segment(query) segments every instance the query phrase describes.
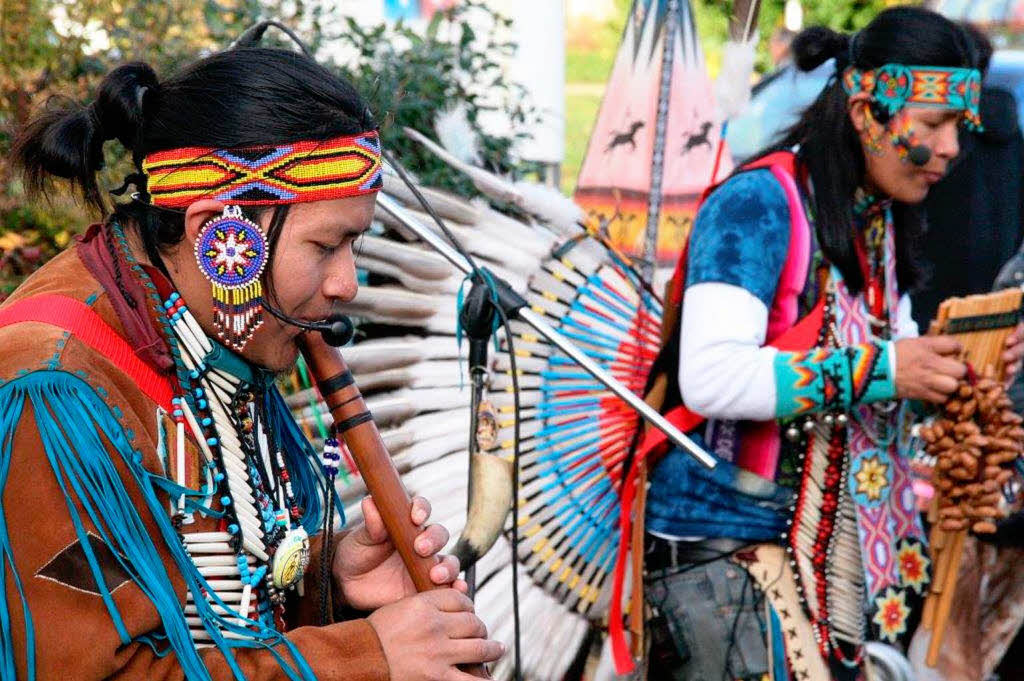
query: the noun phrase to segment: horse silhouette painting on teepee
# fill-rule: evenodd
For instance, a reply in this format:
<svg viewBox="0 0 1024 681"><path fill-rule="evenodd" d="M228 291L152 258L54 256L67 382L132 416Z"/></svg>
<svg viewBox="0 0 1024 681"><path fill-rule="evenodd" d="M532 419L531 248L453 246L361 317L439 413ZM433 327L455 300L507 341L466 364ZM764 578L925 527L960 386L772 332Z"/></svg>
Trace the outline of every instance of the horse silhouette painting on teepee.
<svg viewBox="0 0 1024 681"><path fill-rule="evenodd" d="M575 200L624 252L666 264L674 264L688 233L699 196L712 179L721 127L688 0L633 0L623 37L578 179ZM732 169L728 152L723 152L717 179L721 179Z"/></svg>

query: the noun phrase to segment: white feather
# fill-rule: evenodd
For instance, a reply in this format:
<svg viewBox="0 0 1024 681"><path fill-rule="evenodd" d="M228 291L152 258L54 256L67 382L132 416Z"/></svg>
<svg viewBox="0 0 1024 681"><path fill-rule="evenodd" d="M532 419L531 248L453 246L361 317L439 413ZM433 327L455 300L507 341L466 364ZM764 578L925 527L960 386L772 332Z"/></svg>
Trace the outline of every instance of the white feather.
<svg viewBox="0 0 1024 681"><path fill-rule="evenodd" d="M727 120L736 116L743 112L750 100L751 86L751 78L753 71L758 34L755 32L747 42L727 41L724 47L721 70L715 84L715 95L722 117Z"/></svg>
<svg viewBox="0 0 1024 681"><path fill-rule="evenodd" d="M551 187L537 183L525 181L517 181L515 186L523 200L521 207L525 210L548 224L560 234L566 236L575 236L580 232L578 224L585 219L584 211L570 199Z"/></svg>
<svg viewBox="0 0 1024 681"><path fill-rule="evenodd" d="M434 142L417 130L407 127L403 129L407 135L426 147L433 153L450 165L469 176L479 191L484 194L498 200L513 202L518 205L522 202L522 198L512 182L461 160L442 146Z"/></svg>
<svg viewBox="0 0 1024 681"><path fill-rule="evenodd" d="M610 638L605 637L602 647L599 661L593 676L593 681L615 681L616 677L612 655Z"/></svg>
<svg viewBox="0 0 1024 681"><path fill-rule="evenodd" d="M481 161L479 149L479 138L476 132L471 126L468 120L464 104L460 103L437 114L434 121L434 129L442 146L462 162L473 165L479 165Z"/></svg>

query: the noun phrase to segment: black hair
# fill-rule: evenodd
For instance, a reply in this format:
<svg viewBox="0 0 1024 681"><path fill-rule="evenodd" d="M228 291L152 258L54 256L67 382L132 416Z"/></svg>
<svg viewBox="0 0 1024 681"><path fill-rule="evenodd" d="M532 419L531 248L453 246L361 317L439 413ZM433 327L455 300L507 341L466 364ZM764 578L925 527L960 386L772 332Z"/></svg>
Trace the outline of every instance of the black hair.
<svg viewBox="0 0 1024 681"><path fill-rule="evenodd" d="M162 82L149 65L138 61L114 68L101 82L95 102L85 106L63 98L51 98L15 140L13 158L23 171L28 189L42 193L53 177L68 179L87 203L103 214L108 208L97 182L97 173L104 165L104 141L117 139L130 153L137 172L128 179L139 191L139 200L118 204L109 218L137 227L150 260L161 267L160 249L179 243L184 234L183 212L150 206L140 163L146 155L157 151L192 146L227 148L274 144L355 134L377 128L368 106L350 83L330 72L307 55L293 51L250 46L252 40L197 61ZM289 206L277 206L267 234L272 246L278 237ZM258 220L266 208L251 208L243 211L249 219Z"/></svg>
<svg viewBox="0 0 1024 681"><path fill-rule="evenodd" d="M873 69L888 63L956 67L978 67L978 54L974 43L961 27L934 12L914 7L896 7L881 12L862 31L850 36L822 27L811 27L795 37L792 48L797 67L804 71L815 69L829 59L835 59L836 72L823 91L779 141L755 157L760 157L772 152L797 147L799 160L808 172L813 186L816 233L822 252L841 272L848 288L855 293L865 286L851 239L854 193L864 183L865 165L861 142L848 114L847 97L841 84L841 73L851 64L860 69ZM896 230L897 277L901 291L911 290L920 278L915 253L925 228L923 212L918 206L895 202L892 209Z"/></svg>
<svg viewBox="0 0 1024 681"><path fill-rule="evenodd" d="M973 42L977 55L977 67L983 76L987 73L994 50L992 42L983 30L977 26L968 22L962 22L961 26Z"/></svg>

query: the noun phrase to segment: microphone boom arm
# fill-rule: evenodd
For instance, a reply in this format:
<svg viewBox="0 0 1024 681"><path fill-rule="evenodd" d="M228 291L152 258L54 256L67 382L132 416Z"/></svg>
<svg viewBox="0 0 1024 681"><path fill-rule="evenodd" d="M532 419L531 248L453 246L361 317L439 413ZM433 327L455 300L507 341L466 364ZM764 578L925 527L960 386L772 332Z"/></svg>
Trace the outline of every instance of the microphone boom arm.
<svg viewBox="0 0 1024 681"><path fill-rule="evenodd" d="M592 376L641 415L644 419L667 435L672 442L683 449L709 469L714 468L716 463L714 458L681 432L654 409L612 376L574 344L563 336L540 315L528 307L521 307L513 311L516 317L529 325L539 334L562 351ZM466 258L431 229L425 226L394 199L386 194L380 193L376 205L415 234L465 274L471 274L473 270Z"/></svg>

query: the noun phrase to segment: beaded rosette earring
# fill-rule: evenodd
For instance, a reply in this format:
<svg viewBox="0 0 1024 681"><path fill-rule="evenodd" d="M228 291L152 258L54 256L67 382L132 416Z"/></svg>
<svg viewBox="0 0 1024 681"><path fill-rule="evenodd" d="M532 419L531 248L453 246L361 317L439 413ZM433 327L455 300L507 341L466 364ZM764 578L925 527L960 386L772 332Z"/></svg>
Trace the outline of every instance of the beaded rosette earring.
<svg viewBox="0 0 1024 681"><path fill-rule="evenodd" d="M195 258L202 273L211 283L215 326L221 339L234 350L241 350L255 331L263 322L262 308L263 294L261 276L267 264L269 247L266 236L258 225L244 217L240 206L228 205L221 215L204 224L195 242Z"/></svg>

